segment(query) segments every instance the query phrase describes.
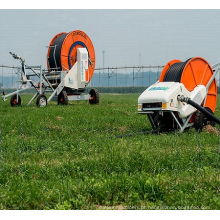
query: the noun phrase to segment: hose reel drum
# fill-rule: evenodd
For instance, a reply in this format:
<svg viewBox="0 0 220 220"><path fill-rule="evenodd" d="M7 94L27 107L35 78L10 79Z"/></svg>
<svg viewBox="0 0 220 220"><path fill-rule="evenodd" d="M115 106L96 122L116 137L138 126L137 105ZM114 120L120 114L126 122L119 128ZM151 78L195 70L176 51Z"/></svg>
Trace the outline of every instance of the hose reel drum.
<svg viewBox="0 0 220 220"><path fill-rule="evenodd" d="M64 71L69 70L73 67L77 60L77 49L80 48L84 48L88 51L89 63L89 70L88 68L89 75L87 80L89 83L93 75L95 67L95 51L91 40L87 34L82 31L78 30L73 31L68 33L64 32L59 33L53 37L53 38L50 43L48 48L47 57L48 58L47 63L48 70L49 72L57 70L59 71L64 70Z"/></svg>
<svg viewBox="0 0 220 220"><path fill-rule="evenodd" d="M214 73L209 63L204 59L200 57L196 57L188 59L184 63L179 60L173 60L166 64L161 73L159 80L159 82L166 82L171 81L183 83L186 88L188 91L192 91L195 87L199 85L203 85L206 86L213 75ZM214 113L216 105L217 101L217 84L215 79L214 79L208 89L207 97L205 103L204 107L209 107Z"/></svg>

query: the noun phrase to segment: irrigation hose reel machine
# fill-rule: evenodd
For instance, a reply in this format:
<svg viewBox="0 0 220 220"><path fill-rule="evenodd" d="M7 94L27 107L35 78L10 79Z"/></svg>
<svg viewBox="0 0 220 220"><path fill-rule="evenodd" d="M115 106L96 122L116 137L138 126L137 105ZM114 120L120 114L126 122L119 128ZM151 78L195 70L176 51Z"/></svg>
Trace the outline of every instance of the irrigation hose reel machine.
<svg viewBox="0 0 220 220"><path fill-rule="evenodd" d="M194 126L196 130L201 131L203 127L209 124L214 126L215 122L220 124L220 120L214 116L217 100L217 85L215 77L220 69L218 67L220 63L218 63L212 66L204 59L200 57L194 57L182 62L179 60L172 60L165 65L157 82L146 89L138 98L138 114L147 114L150 122L153 129L164 130L178 130L183 131L187 128Z"/></svg>
<svg viewBox="0 0 220 220"><path fill-rule="evenodd" d="M95 68L95 51L91 40L87 34L80 30L76 30L69 33L63 32L59 33L53 37L48 47L47 60L48 73L53 75L53 72L60 71L65 72L61 76L57 78L53 76L49 78L50 83L52 83L56 87L56 83L59 83L56 94L58 97L58 104L66 104L67 100L69 101L80 100L89 100L90 104L99 104L99 94L97 89L91 89L89 95L81 95L85 90L92 78Z"/></svg>
<svg viewBox="0 0 220 220"><path fill-rule="evenodd" d="M60 104L68 105L68 101L89 100L90 104L99 104L99 94L98 90L94 88L90 90L89 94L83 94L92 78L95 68L95 51L91 40L87 34L80 30L76 30L68 33L64 32L59 33L53 37L48 47L47 58L47 70L42 70L41 66L27 66L24 59L11 52L12 57L21 61L22 67L17 71L17 75L20 75L21 80L17 80L17 90L9 94L1 96L5 102L7 97L11 96L11 105L16 106L21 104L21 100L19 93L29 88L21 89L20 85L29 83L36 91L36 93L29 102L28 105L37 97L36 105L43 107L47 105L50 100L57 100L59 105ZM39 78L39 83L35 84L32 77L37 77ZM45 95L45 91L51 93L48 99ZM29 74L27 70L31 71Z"/></svg>

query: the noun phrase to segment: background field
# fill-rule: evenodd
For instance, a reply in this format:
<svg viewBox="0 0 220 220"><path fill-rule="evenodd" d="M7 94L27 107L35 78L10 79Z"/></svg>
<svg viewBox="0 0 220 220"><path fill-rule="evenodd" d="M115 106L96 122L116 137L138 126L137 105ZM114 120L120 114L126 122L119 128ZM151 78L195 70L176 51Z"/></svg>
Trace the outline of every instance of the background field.
<svg viewBox="0 0 220 220"><path fill-rule="evenodd" d="M46 108L37 108L34 102L29 108L25 106L30 98L30 94L22 96L22 107L12 108L9 104L9 100L5 102L0 101L0 128L1 132L0 147L0 209L216 209L220 209L219 185L220 139L216 134L206 132L198 133L191 129L183 133L178 133L142 135L136 135L129 137L117 138L116 135L128 134L143 131L152 130L147 117L137 114L137 101L139 94L100 94L100 104L92 106L85 102L72 102L67 106L58 106L55 102L51 102ZM215 115L220 118L220 102L218 101L217 109Z"/></svg>

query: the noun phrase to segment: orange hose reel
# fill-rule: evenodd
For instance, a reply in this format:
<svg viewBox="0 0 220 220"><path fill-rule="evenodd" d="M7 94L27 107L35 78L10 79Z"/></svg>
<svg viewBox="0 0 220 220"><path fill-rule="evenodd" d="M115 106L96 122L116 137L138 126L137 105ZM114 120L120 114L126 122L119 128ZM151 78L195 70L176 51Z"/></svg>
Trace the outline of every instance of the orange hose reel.
<svg viewBox="0 0 220 220"><path fill-rule="evenodd" d="M87 34L82 31L78 30L73 31L68 33L64 32L58 33L58 34L54 36L49 45L48 51L47 54L47 64L48 70L49 72L53 70L60 70L66 71L70 70L77 60L77 48L86 48L88 52L89 60L89 74L88 81L90 81L93 75L95 67L95 51L91 40L88 36Z"/></svg>
<svg viewBox="0 0 220 220"><path fill-rule="evenodd" d="M213 74L213 71L209 63L204 59L200 57L195 57L186 61L184 65L182 65L183 69L180 74L180 78L179 82L184 84L187 90L191 91L198 85L202 85L206 86L211 78ZM216 107L217 99L217 84L215 78L208 89L207 97L205 101L204 107L208 107L214 112ZM159 82L164 82L165 79L170 69L174 65L181 65L181 61L179 60L172 60L166 64L161 73L159 80Z"/></svg>

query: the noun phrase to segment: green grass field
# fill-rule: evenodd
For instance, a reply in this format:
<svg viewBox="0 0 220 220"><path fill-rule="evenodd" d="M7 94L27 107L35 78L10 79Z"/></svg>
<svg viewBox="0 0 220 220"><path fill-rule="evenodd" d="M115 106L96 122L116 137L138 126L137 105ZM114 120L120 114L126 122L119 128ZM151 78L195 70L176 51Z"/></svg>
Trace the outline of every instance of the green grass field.
<svg viewBox="0 0 220 220"><path fill-rule="evenodd" d="M100 94L100 105L91 105L86 101L72 102L67 106L59 106L53 101L45 108L37 108L34 102L30 107L25 106L28 102L30 95L22 95L22 107L10 107L9 100L5 102L0 101L0 128L1 132L0 147L0 209L147 209L220 209L219 189L220 183L219 173L220 163L220 138L216 134L206 132L198 133L193 129L180 133L153 134L149 135L136 135L129 137L118 138L115 136L151 130L151 126L146 116L137 114L137 101L139 94ZM220 118L220 101L218 101L217 109L215 115Z"/></svg>

